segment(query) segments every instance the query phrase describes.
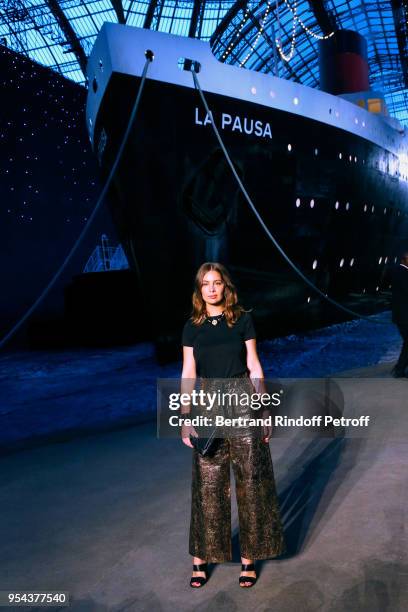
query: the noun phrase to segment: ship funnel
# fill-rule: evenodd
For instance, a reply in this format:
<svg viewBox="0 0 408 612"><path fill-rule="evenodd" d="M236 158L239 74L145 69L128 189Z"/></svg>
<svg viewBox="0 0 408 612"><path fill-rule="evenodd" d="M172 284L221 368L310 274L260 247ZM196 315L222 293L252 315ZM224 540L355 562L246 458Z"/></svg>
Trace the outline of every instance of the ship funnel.
<svg viewBox="0 0 408 612"><path fill-rule="evenodd" d="M369 90L369 74L367 58L367 42L365 38L358 33L351 30L337 30L333 36L319 41L319 59L320 81L320 89L328 93L336 95L365 91Z"/></svg>

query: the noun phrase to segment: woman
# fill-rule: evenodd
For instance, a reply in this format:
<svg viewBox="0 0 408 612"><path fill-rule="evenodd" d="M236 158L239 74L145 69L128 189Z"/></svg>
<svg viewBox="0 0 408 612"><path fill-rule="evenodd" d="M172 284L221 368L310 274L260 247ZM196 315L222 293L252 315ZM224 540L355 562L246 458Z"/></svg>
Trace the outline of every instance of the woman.
<svg viewBox="0 0 408 612"><path fill-rule="evenodd" d="M241 587L252 587L257 579L254 564L255 559L263 559L276 556L284 552L284 542L275 487L271 457L268 443L272 430L265 428L261 437L245 431L240 435L230 435L217 441L216 450L208 456L202 456L191 443L190 435L197 436L197 432L190 426L183 425L181 434L183 443L193 449L192 503L189 546L189 551L193 558L193 574L189 585L195 588L203 586L207 580L207 563L218 563L231 559L230 460L234 471L240 528L241 572L239 583ZM192 299L193 307L192 317L185 324L182 337L183 351L183 363L182 376L184 383L194 381L198 375L204 382L208 379L230 379L237 388L248 389L248 383L252 390L251 379L262 381L263 373L256 349L256 337L251 315L239 305L235 288L225 267L218 263L205 263L198 270Z"/></svg>

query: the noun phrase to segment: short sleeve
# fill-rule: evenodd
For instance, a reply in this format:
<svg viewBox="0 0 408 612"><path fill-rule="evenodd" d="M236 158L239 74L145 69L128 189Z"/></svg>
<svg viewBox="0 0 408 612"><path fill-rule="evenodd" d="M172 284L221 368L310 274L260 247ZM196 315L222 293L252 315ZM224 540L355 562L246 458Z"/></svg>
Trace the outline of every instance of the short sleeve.
<svg viewBox="0 0 408 612"><path fill-rule="evenodd" d="M184 346L188 346L193 347L194 345L194 341L196 333L196 331L191 321L189 319L185 324L183 328L182 335L182 345Z"/></svg>
<svg viewBox="0 0 408 612"><path fill-rule="evenodd" d="M243 339L245 340L256 339L256 333L254 325L252 316L251 314L247 312L244 316L245 318L244 322Z"/></svg>

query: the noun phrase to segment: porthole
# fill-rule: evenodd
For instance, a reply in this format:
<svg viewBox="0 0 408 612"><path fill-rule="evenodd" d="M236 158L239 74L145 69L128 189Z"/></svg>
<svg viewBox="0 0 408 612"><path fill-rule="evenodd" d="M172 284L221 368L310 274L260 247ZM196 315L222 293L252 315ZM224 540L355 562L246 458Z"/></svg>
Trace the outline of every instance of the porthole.
<svg viewBox="0 0 408 612"><path fill-rule="evenodd" d="M300 198L297 198L296 201L296 207L299 208L301 204L301 202Z"/></svg>
<svg viewBox="0 0 408 612"><path fill-rule="evenodd" d="M313 208L315 204L315 202L313 198L310 202L310 207Z"/></svg>
<svg viewBox="0 0 408 612"><path fill-rule="evenodd" d="M378 261L378 264L381 264L382 262L382 257L380 257Z"/></svg>
<svg viewBox="0 0 408 612"><path fill-rule="evenodd" d="M312 266L314 270L317 268L318 262L317 260L314 260Z"/></svg>
<svg viewBox="0 0 408 612"><path fill-rule="evenodd" d="M343 258L340 260L339 267L343 267L344 265L344 260Z"/></svg>
<svg viewBox="0 0 408 612"><path fill-rule="evenodd" d="M350 206L349 202L347 202L346 205L346 210L349 210Z"/></svg>
<svg viewBox="0 0 408 612"><path fill-rule="evenodd" d="M335 209L338 210L339 208L339 204L340 206L339 201L336 201L335 205Z"/></svg>
<svg viewBox="0 0 408 612"><path fill-rule="evenodd" d="M288 151L290 152L292 150L292 146L293 145L289 144L287 146Z"/></svg>
<svg viewBox="0 0 408 612"><path fill-rule="evenodd" d="M354 264L354 259L353 257L350 261L350 266L351 268Z"/></svg>

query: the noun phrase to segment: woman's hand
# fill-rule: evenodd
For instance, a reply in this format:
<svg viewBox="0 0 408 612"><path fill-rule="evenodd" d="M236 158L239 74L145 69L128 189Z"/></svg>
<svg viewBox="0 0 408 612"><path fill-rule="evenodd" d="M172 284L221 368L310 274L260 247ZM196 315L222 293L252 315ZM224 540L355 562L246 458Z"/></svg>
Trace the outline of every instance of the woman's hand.
<svg viewBox="0 0 408 612"><path fill-rule="evenodd" d="M183 424L181 428L181 432L182 442L186 445L191 448L194 448L190 440L190 434L194 437L198 437L198 435L195 429L192 425L187 425Z"/></svg>
<svg viewBox="0 0 408 612"><path fill-rule="evenodd" d="M263 442L268 443L272 435L272 426L268 425L263 425L262 427L262 431L263 433L262 438Z"/></svg>
<svg viewBox="0 0 408 612"><path fill-rule="evenodd" d="M269 441L272 436L272 425L269 425L266 424L262 425L262 438L263 442L268 443L269 443ZM271 417L271 415L270 411L266 410L265 410L261 413L261 417L265 420L270 417Z"/></svg>

